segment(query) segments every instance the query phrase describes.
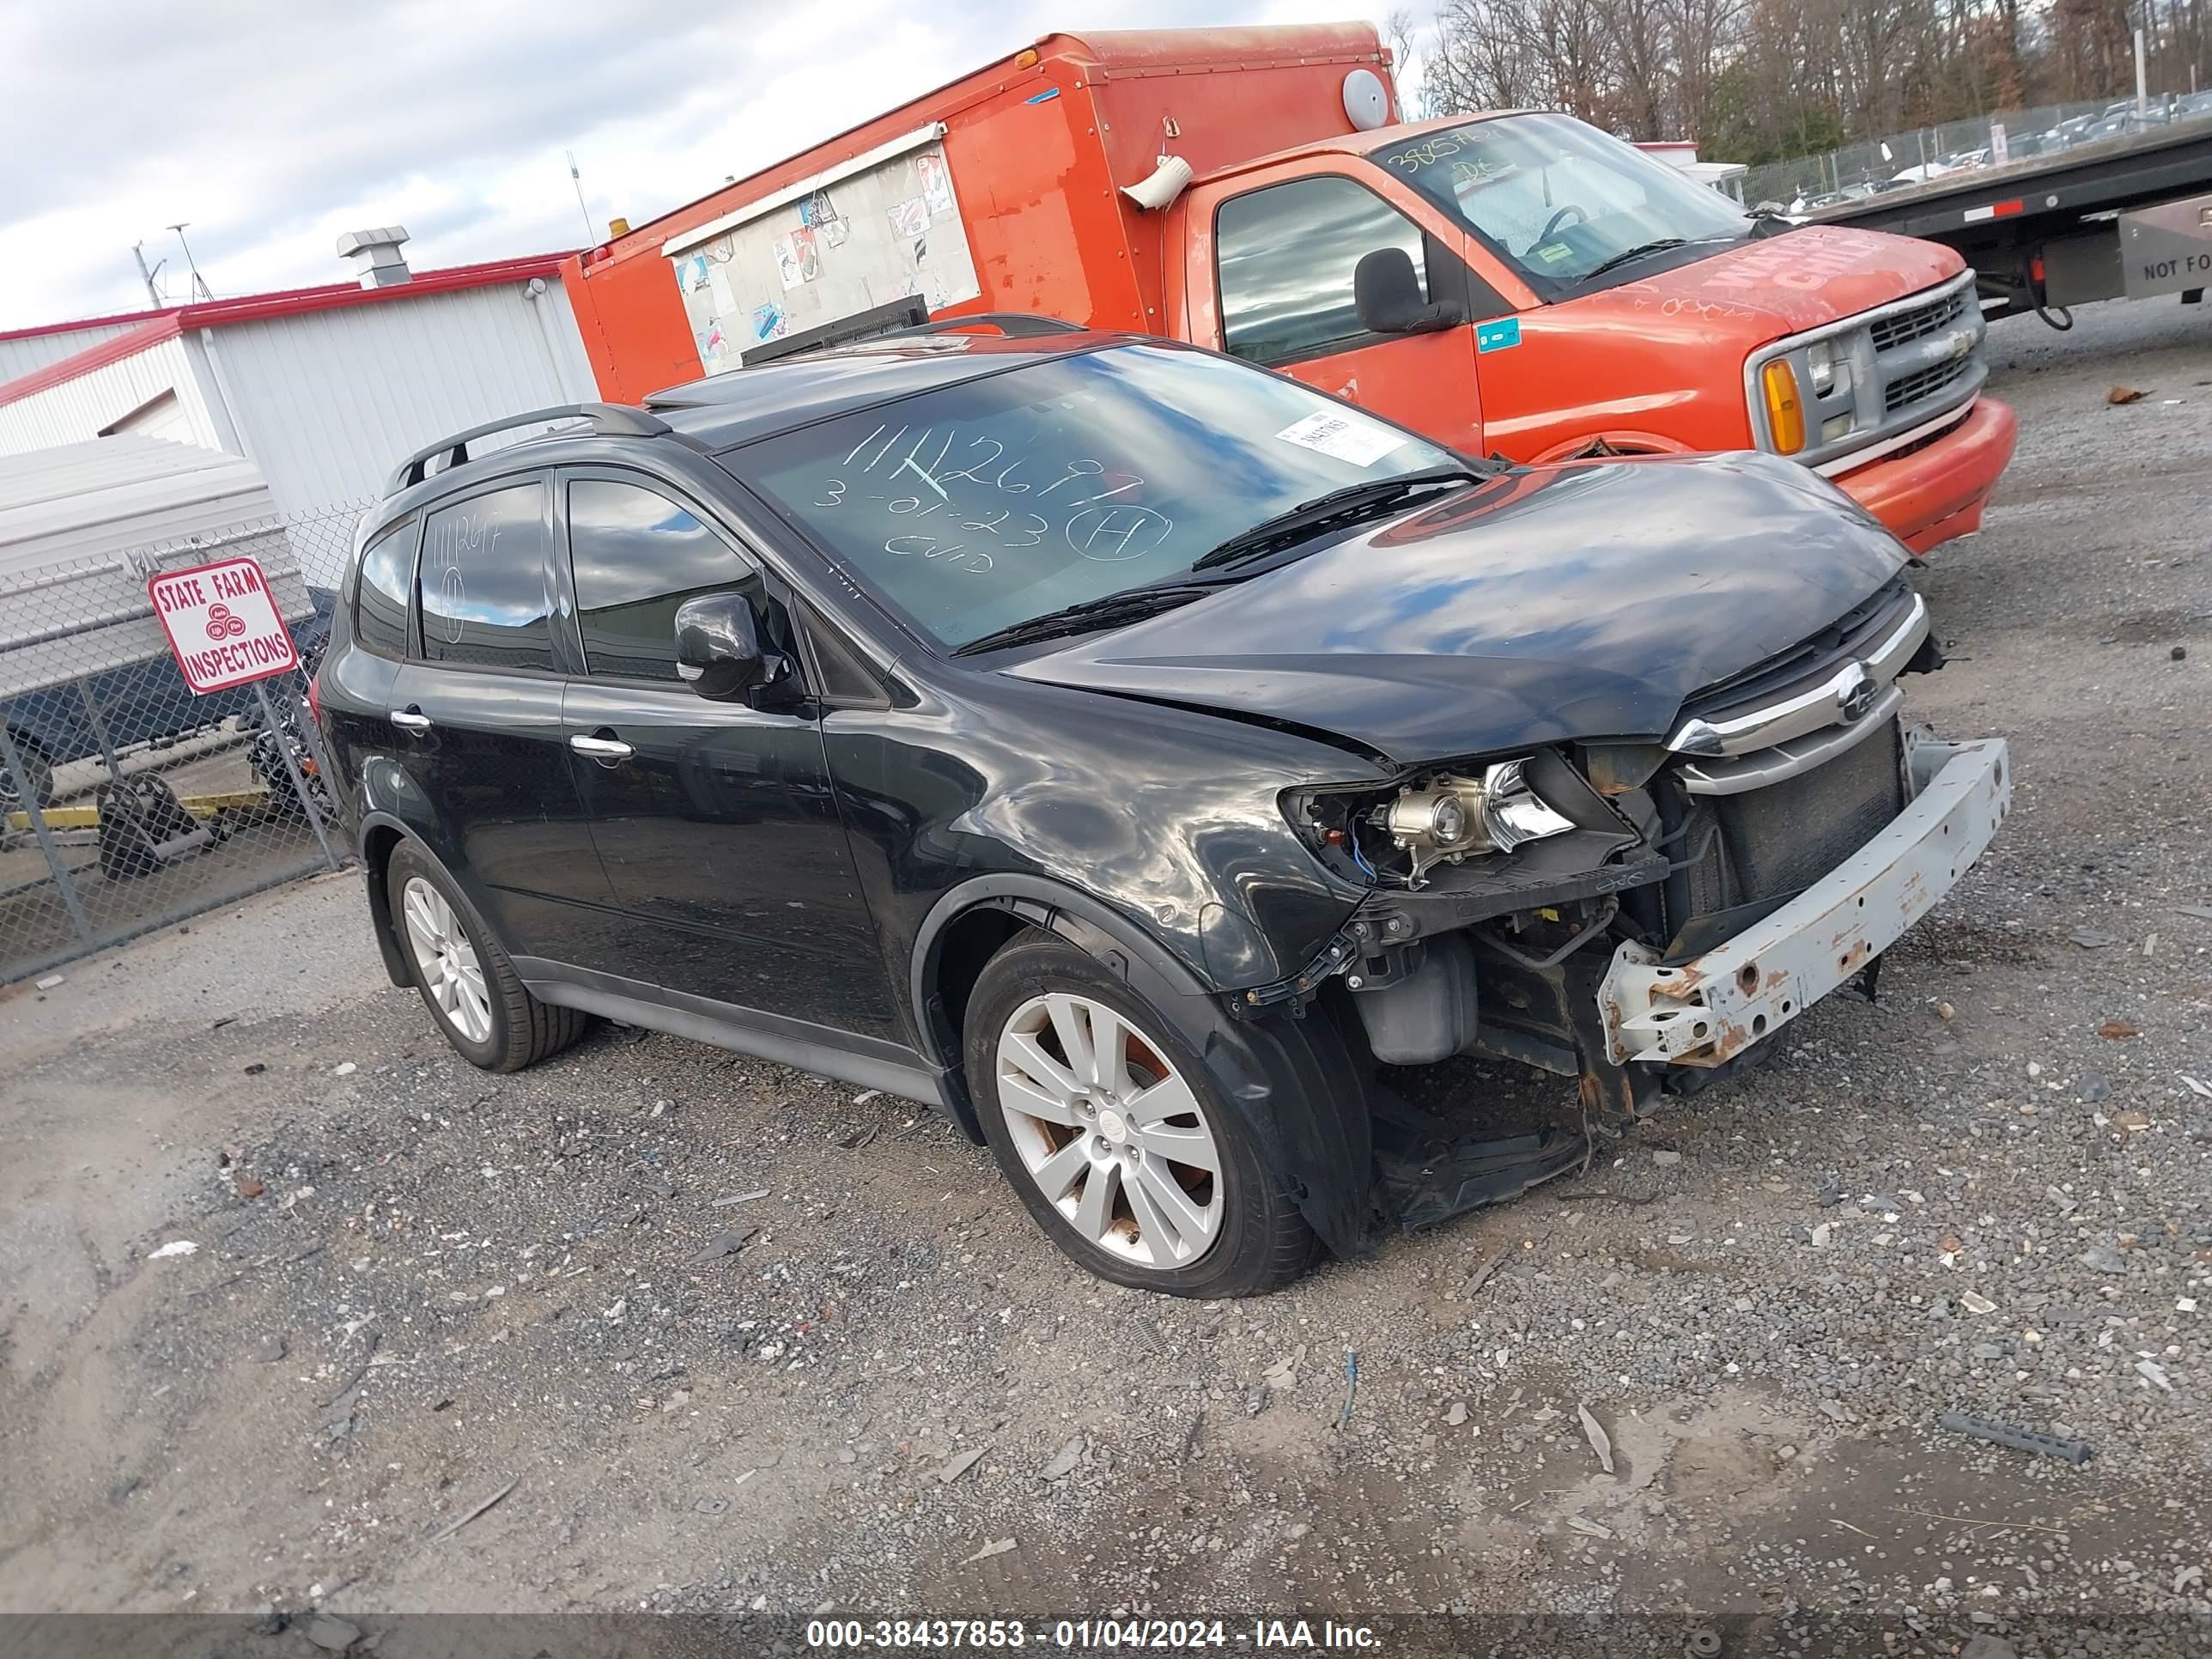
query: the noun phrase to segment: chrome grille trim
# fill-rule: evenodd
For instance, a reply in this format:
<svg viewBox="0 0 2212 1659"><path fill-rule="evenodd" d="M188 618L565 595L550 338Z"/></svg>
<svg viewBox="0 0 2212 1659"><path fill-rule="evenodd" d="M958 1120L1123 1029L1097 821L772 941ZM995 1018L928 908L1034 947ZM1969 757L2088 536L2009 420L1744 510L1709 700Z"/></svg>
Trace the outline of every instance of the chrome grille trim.
<svg viewBox="0 0 2212 1659"><path fill-rule="evenodd" d="M1929 621L1924 599L1913 593L1903 620L1863 654L1838 664L1824 665L1808 684L1751 707L1699 714L1682 721L1666 742L1669 750L1709 757L1742 756L1831 727L1872 721L1872 709L1929 636ZM1855 714L1847 708L1855 696L1863 700Z"/></svg>
<svg viewBox="0 0 2212 1659"><path fill-rule="evenodd" d="M1893 684L1857 722L1826 728L1804 737L1784 740L1753 753L1731 758L1685 760L1678 764L1677 773L1686 791L1693 795L1722 796L1741 793L1784 781L1835 758L1895 721L1903 703L1903 692Z"/></svg>

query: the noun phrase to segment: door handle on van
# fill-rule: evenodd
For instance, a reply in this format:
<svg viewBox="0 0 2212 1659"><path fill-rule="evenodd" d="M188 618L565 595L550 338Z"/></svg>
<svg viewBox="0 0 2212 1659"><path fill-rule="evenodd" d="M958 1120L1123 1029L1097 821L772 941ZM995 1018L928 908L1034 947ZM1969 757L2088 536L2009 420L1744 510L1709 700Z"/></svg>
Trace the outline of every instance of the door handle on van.
<svg viewBox="0 0 2212 1659"><path fill-rule="evenodd" d="M394 726L409 732L420 732L428 730L433 723L430 718L422 713L417 706L410 704L408 708L392 713L389 717Z"/></svg>
<svg viewBox="0 0 2212 1659"><path fill-rule="evenodd" d="M635 751L632 745L612 737L579 734L571 736L568 742L574 751L606 763L628 759Z"/></svg>

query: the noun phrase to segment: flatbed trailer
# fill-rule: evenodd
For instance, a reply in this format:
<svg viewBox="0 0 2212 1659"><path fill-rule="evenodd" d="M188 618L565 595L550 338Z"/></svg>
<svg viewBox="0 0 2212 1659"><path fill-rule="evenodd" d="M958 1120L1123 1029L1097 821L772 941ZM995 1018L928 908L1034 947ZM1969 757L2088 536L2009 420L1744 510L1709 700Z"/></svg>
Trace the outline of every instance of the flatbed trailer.
<svg viewBox="0 0 2212 1659"><path fill-rule="evenodd" d="M2056 329L2071 327L2071 307L2106 299L2179 295L2184 303L2198 303L2212 278L2212 112L2145 132L2118 137L2003 165L1945 174L1923 184L1877 194L1809 216L1808 222L1895 233L1942 243L1960 253L1972 267L1988 318L2033 311Z"/></svg>

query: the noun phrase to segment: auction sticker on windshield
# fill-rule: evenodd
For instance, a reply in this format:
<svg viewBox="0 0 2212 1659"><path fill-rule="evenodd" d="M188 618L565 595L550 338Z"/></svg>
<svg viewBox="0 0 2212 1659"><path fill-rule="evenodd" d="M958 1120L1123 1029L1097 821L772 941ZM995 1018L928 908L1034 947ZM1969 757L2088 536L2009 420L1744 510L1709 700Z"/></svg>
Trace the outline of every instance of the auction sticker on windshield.
<svg viewBox="0 0 2212 1659"><path fill-rule="evenodd" d="M1406 436L1389 428L1345 411L1327 410L1316 411L1273 434L1279 440L1365 468L1404 446Z"/></svg>
<svg viewBox="0 0 2212 1659"><path fill-rule="evenodd" d="M198 567L158 573L148 582L150 599L187 685L198 696L218 692L291 671L299 664L296 651L260 568L252 557L238 556Z"/></svg>

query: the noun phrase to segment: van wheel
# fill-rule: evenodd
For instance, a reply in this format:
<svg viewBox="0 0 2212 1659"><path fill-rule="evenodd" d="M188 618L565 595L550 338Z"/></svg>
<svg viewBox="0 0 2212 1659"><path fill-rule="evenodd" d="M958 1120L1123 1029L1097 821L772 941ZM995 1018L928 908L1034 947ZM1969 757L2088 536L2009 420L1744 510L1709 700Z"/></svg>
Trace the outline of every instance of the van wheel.
<svg viewBox="0 0 2212 1659"><path fill-rule="evenodd" d="M407 846L392 853L386 875L391 915L416 986L449 1043L474 1066L502 1073L523 1069L570 1046L590 1027L591 1017L580 1011L542 1003L526 989L508 957L466 901L434 866Z"/></svg>
<svg viewBox="0 0 2212 1659"><path fill-rule="evenodd" d="M13 812L25 809L25 794L43 811L53 799L53 763L49 757L26 738L11 731L9 734L27 781L27 793L12 769L0 763L0 811Z"/></svg>
<svg viewBox="0 0 2212 1659"><path fill-rule="evenodd" d="M1085 954L1054 938L1012 945L987 963L969 1000L965 1036L966 1073L993 1152L1027 1209L1062 1251L1100 1277L1130 1286L1199 1297L1260 1295L1291 1283L1313 1262L1317 1241L1294 1204L1264 1170L1253 1139L1200 1061L1158 1011Z"/></svg>

